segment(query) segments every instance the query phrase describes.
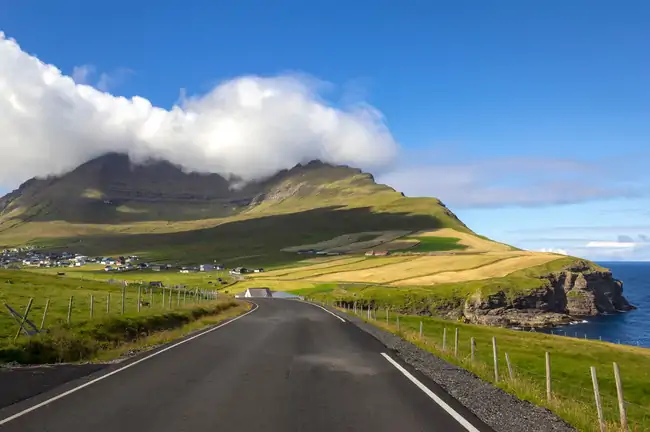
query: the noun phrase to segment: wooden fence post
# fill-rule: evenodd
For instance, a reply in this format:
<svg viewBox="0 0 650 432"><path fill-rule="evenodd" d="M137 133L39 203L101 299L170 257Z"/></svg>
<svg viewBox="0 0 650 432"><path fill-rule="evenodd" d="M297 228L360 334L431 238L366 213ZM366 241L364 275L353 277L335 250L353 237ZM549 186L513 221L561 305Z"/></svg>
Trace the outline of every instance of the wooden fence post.
<svg viewBox="0 0 650 432"><path fill-rule="evenodd" d="M386 312L385 316L386 320L386 324L388 324L389 320L389 310L387 306L385 312Z"/></svg>
<svg viewBox="0 0 650 432"><path fill-rule="evenodd" d="M179 287L177 290L177 307L180 307L180 300L181 292Z"/></svg>
<svg viewBox="0 0 650 432"><path fill-rule="evenodd" d="M161 288L162 296L162 308L164 309L166 304L165 301L165 288L163 287Z"/></svg>
<svg viewBox="0 0 650 432"><path fill-rule="evenodd" d="M48 310L49 308L50 300L49 297L46 301L42 319L40 326L40 330L42 330L44 327L45 322Z"/></svg>
<svg viewBox="0 0 650 432"><path fill-rule="evenodd" d="M400 325L399 314L396 318L397 326L397 330L399 333L400 329Z"/></svg>
<svg viewBox="0 0 650 432"><path fill-rule="evenodd" d="M70 296L68 309L67 318L67 323L70 324L71 320L71 314L73 302L73 296Z"/></svg>
<svg viewBox="0 0 650 432"><path fill-rule="evenodd" d="M422 339L423 333L423 323L424 322L420 321L419 326L419 338Z"/></svg>
<svg viewBox="0 0 650 432"><path fill-rule="evenodd" d="M124 285L122 286L121 301L121 314L124 314L125 312L125 302L126 290L126 286Z"/></svg>
<svg viewBox="0 0 650 432"><path fill-rule="evenodd" d="M511 364L509 356L509 355L506 351L505 356L506 362L510 380L514 379L513 378L513 373Z"/></svg>
<svg viewBox="0 0 650 432"><path fill-rule="evenodd" d="M107 295L106 309L106 313L109 314L110 314L110 308L111 298L110 291Z"/></svg>
<svg viewBox="0 0 650 432"><path fill-rule="evenodd" d="M475 346L476 346L474 337L471 337L470 341L471 355L471 362L473 363L475 360Z"/></svg>
<svg viewBox="0 0 650 432"><path fill-rule="evenodd" d="M459 329L457 328L455 328L455 337L454 352L454 356L457 357L458 355L459 334Z"/></svg>
<svg viewBox="0 0 650 432"><path fill-rule="evenodd" d="M92 319L94 316L94 295L91 294L90 297L90 318Z"/></svg>
<svg viewBox="0 0 650 432"><path fill-rule="evenodd" d="M140 312L141 310L141 287L139 286L138 285L137 303L137 311Z"/></svg>
<svg viewBox="0 0 650 432"><path fill-rule="evenodd" d="M446 349L447 331L447 327L443 328L443 337L442 350L445 351Z"/></svg>
<svg viewBox="0 0 650 432"><path fill-rule="evenodd" d="M23 325L24 327L26 320L27 322L27 317L31 309L33 301L33 298L30 298L26 307L24 314L22 318L17 332L15 336L14 341L15 342L18 337L23 329Z"/></svg>
<svg viewBox="0 0 650 432"><path fill-rule="evenodd" d="M614 361L613 366L616 384L617 394L619 407L621 427L623 431L628 432L629 430L627 419L625 403L623 393L622 383L620 375L620 370L618 364Z"/></svg>
<svg viewBox="0 0 650 432"><path fill-rule="evenodd" d="M605 423L603 417L602 405L599 390L597 376L596 372L596 368L592 366L590 368L593 386L598 418L600 429L601 432L605 432L606 430Z"/></svg>
<svg viewBox="0 0 650 432"><path fill-rule="evenodd" d="M550 353L546 351L545 355L546 373L546 387L547 399L550 403L552 397L551 376L551 372Z"/></svg>
<svg viewBox="0 0 650 432"><path fill-rule="evenodd" d="M494 370L495 382L499 382L498 361L497 348L496 337L493 336L492 339L493 350L493 354Z"/></svg>
<svg viewBox="0 0 650 432"><path fill-rule="evenodd" d="M183 294L183 305L187 304L186 303L187 293L187 289L184 289Z"/></svg>
<svg viewBox="0 0 650 432"><path fill-rule="evenodd" d="M153 288L151 287L149 287L150 300L149 305L150 308L153 308L154 303Z"/></svg>

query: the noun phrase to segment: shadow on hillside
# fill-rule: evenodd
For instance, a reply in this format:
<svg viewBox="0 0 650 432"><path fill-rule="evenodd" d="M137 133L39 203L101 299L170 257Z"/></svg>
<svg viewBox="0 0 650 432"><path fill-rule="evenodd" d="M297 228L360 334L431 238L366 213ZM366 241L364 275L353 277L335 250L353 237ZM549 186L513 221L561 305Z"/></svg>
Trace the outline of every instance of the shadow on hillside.
<svg viewBox="0 0 650 432"><path fill-rule="evenodd" d="M232 216L248 208L252 198L244 198L242 199L214 200L201 202L145 201L136 202L116 199L106 202L90 199L61 199L56 204L49 202L16 217L21 222L37 221L43 222L60 221L78 224L104 224L108 225L126 223L171 221L175 222L201 220Z"/></svg>
<svg viewBox="0 0 650 432"><path fill-rule="evenodd" d="M230 222L211 228L171 233L117 234L60 239L56 243L77 252L95 255L108 255L122 253L141 253L154 259L191 263L219 261L230 262L234 260L239 264L278 265L292 262L305 258L297 254L281 252L281 248L313 243L330 239L341 234L368 231L397 230L417 230L442 227L441 220L431 215L416 215L405 213L374 213L370 207L348 209L329 207L288 214L267 216L246 220Z"/></svg>

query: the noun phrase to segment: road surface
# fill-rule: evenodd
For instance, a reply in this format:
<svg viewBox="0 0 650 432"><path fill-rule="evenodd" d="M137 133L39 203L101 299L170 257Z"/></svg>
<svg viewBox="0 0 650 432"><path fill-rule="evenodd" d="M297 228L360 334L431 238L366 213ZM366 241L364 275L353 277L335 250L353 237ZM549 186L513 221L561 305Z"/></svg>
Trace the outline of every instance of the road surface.
<svg viewBox="0 0 650 432"><path fill-rule="evenodd" d="M486 432L491 430L428 379L404 365L378 341L352 324L315 305L292 300L262 299L255 301L260 307L243 317L157 354L106 369L92 376L6 408L0 411L0 431L66 432L77 431L105 432L260 431L268 432L307 431L311 432L356 431L403 431Z"/></svg>

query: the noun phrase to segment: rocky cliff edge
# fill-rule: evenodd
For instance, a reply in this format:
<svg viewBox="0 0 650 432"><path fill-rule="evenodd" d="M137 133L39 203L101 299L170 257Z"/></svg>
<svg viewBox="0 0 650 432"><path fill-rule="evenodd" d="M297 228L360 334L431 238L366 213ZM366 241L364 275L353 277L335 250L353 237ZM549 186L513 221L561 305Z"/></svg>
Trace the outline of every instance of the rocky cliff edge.
<svg viewBox="0 0 650 432"><path fill-rule="evenodd" d="M613 277L612 273L606 269L598 268L585 261L577 261L560 271L540 276L544 282L541 287L520 295L512 296L504 290L483 297L478 293L466 300L462 310L463 319L467 322L489 325L504 326L545 327L564 324L586 317L604 314L624 312L635 309L623 296L623 283Z"/></svg>

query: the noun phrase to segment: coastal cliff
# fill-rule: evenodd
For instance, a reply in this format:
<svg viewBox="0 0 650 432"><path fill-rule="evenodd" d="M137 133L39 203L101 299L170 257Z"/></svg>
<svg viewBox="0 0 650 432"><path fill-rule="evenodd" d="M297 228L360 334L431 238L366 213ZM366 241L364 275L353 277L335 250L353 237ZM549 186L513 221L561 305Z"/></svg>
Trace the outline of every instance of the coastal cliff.
<svg viewBox="0 0 650 432"><path fill-rule="evenodd" d="M461 318L467 322L487 325L504 326L542 327L566 324L579 318L602 314L623 312L635 309L623 296L623 283L614 278L611 272L605 269L595 268L586 261L578 261L560 271L540 276L544 281L541 287L518 295L513 295L506 289L483 297L478 293L468 298L463 305Z"/></svg>

